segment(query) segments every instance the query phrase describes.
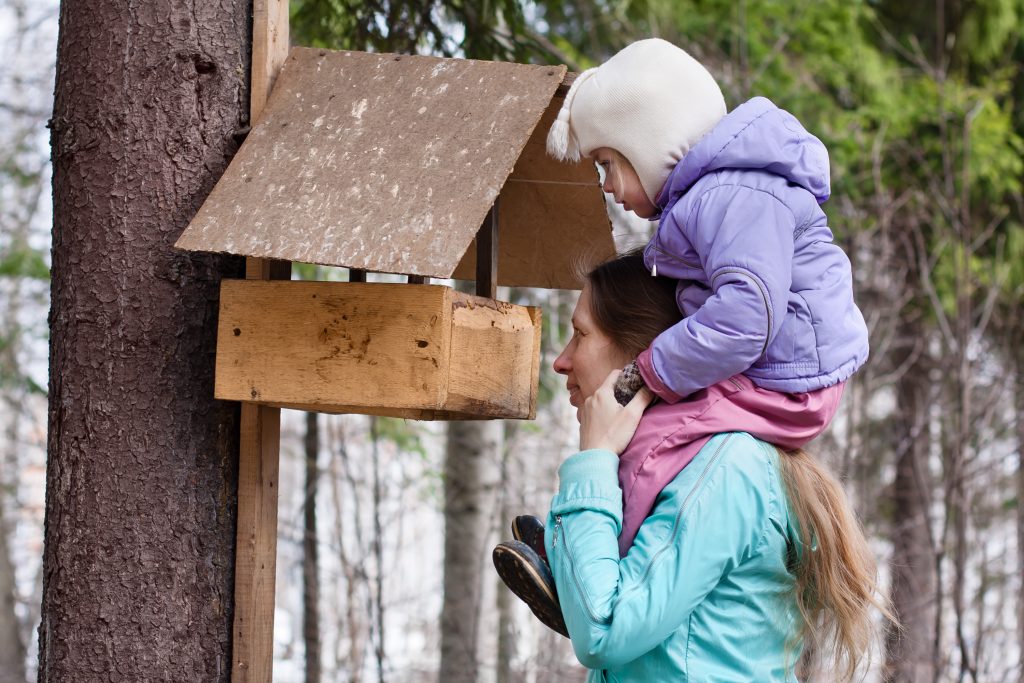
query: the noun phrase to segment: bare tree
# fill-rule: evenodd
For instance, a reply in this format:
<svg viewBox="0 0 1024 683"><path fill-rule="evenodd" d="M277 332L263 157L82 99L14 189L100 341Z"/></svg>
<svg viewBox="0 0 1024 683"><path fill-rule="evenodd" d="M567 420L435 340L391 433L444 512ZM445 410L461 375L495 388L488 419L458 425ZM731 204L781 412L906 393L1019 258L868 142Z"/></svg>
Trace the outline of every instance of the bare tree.
<svg viewBox="0 0 1024 683"><path fill-rule="evenodd" d="M441 663L439 680L445 683L472 683L478 679L478 628L481 606L480 595L484 578L483 569L490 566L490 549L487 545L488 533L495 509L492 504L497 480L501 441L501 423L494 421L454 421L448 424L445 463L445 527L444 598L441 619Z"/></svg>
<svg viewBox="0 0 1024 683"><path fill-rule="evenodd" d="M1024 345L1016 344L1015 365L1016 446L1018 454L1017 471L1016 512L1017 545L1018 561L1017 565L1019 582L1017 605L1018 674L1024 678Z"/></svg>
<svg viewBox="0 0 1024 683"><path fill-rule="evenodd" d="M212 400L215 321L220 277L240 273L238 260L177 253L171 246L236 150L235 132L247 125L250 2L234 0L216 3L161 1L137 4L99 0L62 4L52 129L54 209L49 425L44 578L39 675L40 681L177 680L228 681L231 665L238 407Z"/></svg>
<svg viewBox="0 0 1024 683"><path fill-rule="evenodd" d="M904 328L907 338L899 365L904 366L897 383L897 407L894 419L893 441L896 448L896 472L891 491L893 506L890 536L893 548L890 566L893 610L902 628L889 626L886 636L886 680L913 683L932 681L934 676L936 600L936 552L931 530L930 503L934 486L929 471L928 417L932 394L927 357L914 341L924 337L922 327L919 322Z"/></svg>
<svg viewBox="0 0 1024 683"><path fill-rule="evenodd" d="M306 683L318 683L321 679L321 651L320 634L318 534L317 525L317 498L319 479L318 459L320 444L318 415L314 413L306 413L305 452L305 493L303 506L304 514L303 555L303 633Z"/></svg>

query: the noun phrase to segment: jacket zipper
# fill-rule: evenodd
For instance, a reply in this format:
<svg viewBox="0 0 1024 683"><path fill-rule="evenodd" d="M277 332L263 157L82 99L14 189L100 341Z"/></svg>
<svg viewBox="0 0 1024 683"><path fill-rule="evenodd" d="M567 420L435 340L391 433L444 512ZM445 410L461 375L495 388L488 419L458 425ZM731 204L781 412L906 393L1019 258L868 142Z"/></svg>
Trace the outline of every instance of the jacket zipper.
<svg viewBox="0 0 1024 683"><path fill-rule="evenodd" d="M611 617L603 618L596 615L590 603L588 595L584 592L580 578L577 573L567 534L561 527L561 515L556 516L555 535L552 542L552 548L557 547L558 535L560 530L565 536L565 551L570 567L576 589L582 600L585 609L591 621L598 624L605 625L611 622Z"/></svg>
<svg viewBox="0 0 1024 683"><path fill-rule="evenodd" d="M767 294L759 279L751 276L742 270L734 269L727 269L719 272L711 282L711 287L714 292L714 283L723 275L729 273L735 273L743 276L754 282L761 294L765 308L768 321L768 325L763 346L759 356L763 355L767 348L771 331L773 328L773 317Z"/></svg>
<svg viewBox="0 0 1024 683"><path fill-rule="evenodd" d="M698 489L712 467L719 458L723 448L733 437L729 433L718 447L684 500L675 518L669 540L652 558L645 571L642 579L624 594L620 594L616 602L620 601L622 597L636 590L649 579L650 574L656 562L669 547L676 535L680 524L682 515L686 510L693 496ZM565 550L576 589L581 598L585 609L591 621L597 624L605 625L611 622L611 617L601 618L595 614L589 600L589 596L583 591L582 584L577 573L568 538L561 526L561 515L557 515L552 546L557 547L559 532L565 533Z"/></svg>
<svg viewBox="0 0 1024 683"><path fill-rule="evenodd" d="M683 502L675 518L671 533L668 541L651 559L640 582L634 586L634 590L647 581L655 564L660 557L669 547L675 538L681 519L683 513L687 508L691 499L710 470L719 457L723 448L732 439L731 433L723 440L689 492Z"/></svg>

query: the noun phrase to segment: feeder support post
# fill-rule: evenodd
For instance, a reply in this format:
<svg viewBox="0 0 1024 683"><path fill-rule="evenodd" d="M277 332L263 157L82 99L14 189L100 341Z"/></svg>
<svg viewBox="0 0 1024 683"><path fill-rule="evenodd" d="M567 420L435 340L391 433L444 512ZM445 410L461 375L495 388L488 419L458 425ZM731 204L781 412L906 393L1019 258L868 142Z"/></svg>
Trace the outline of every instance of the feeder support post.
<svg viewBox="0 0 1024 683"><path fill-rule="evenodd" d="M498 232L499 226L499 200L496 198L476 236L476 295L494 299L497 295Z"/></svg>
<svg viewBox="0 0 1024 683"><path fill-rule="evenodd" d="M249 403L242 403L239 454L238 510L236 540L232 669L232 682L270 683L272 679L277 536L280 427L280 409ZM250 125L255 124L266 102L275 78L287 58L289 47L288 0L253 0ZM291 264L287 261L246 258L246 279L290 279Z"/></svg>

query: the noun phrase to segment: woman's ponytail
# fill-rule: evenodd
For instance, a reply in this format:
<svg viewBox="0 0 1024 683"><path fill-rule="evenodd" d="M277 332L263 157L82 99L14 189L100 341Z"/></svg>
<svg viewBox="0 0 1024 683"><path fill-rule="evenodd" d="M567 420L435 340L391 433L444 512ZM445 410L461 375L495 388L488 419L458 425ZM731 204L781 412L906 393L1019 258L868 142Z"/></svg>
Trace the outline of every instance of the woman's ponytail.
<svg viewBox="0 0 1024 683"><path fill-rule="evenodd" d="M841 485L826 467L802 450L788 452L779 450L780 467L788 494L791 509L796 519L801 545L794 559L793 571L796 577L796 602L802 622L799 636L806 652L816 659L831 653L834 680L851 681L869 654L873 634L872 611L877 608L888 621L896 623L885 597L879 592L876 563L862 528Z"/></svg>

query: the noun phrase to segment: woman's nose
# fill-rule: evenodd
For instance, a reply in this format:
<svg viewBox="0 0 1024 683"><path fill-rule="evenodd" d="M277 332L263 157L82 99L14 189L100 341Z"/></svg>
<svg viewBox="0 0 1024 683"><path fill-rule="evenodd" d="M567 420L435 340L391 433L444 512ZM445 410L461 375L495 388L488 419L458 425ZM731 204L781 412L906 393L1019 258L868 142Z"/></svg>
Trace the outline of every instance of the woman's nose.
<svg viewBox="0 0 1024 683"><path fill-rule="evenodd" d="M552 366L555 372L559 374L568 374L571 369L571 363L569 359L568 348L565 348L554 361Z"/></svg>

